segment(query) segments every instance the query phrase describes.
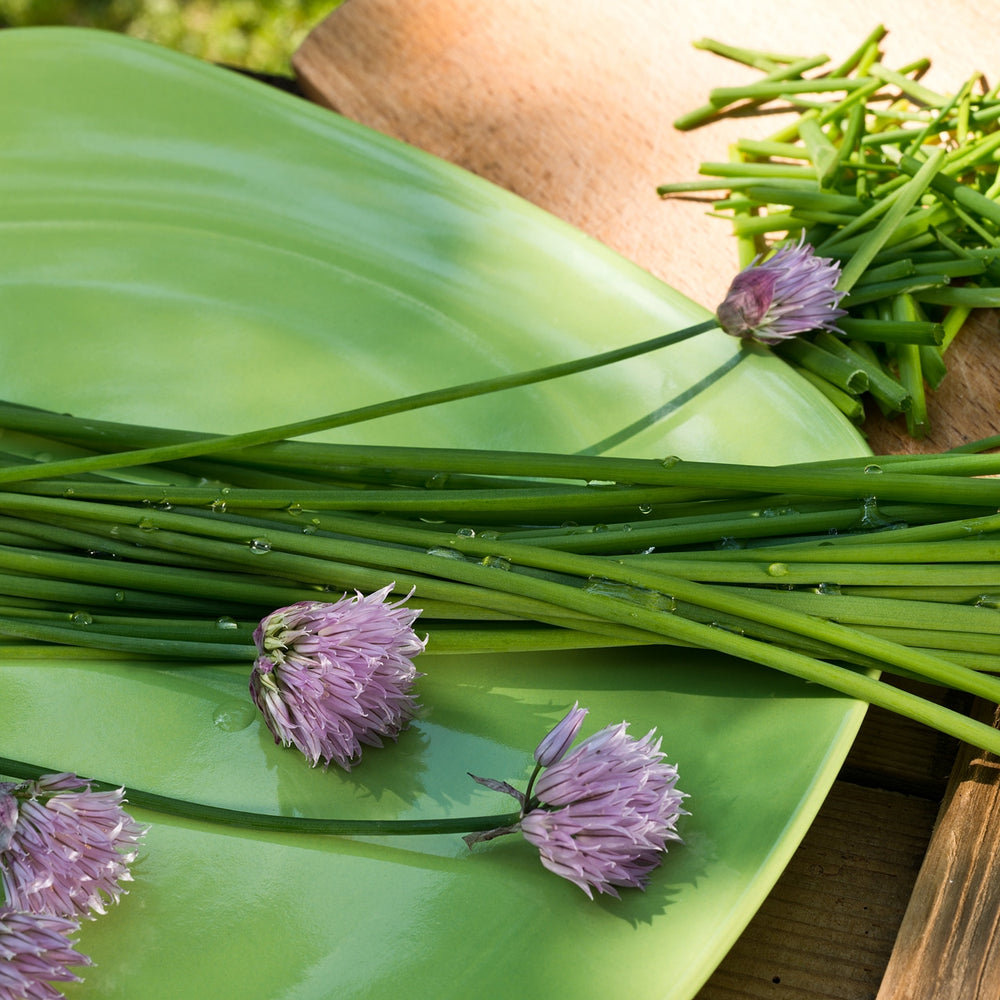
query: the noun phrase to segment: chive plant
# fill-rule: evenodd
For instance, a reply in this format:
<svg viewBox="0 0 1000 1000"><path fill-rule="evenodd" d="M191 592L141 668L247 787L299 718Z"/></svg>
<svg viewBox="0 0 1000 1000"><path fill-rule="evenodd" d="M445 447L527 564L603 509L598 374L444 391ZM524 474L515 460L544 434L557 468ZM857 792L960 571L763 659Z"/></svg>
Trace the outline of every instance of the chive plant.
<svg viewBox="0 0 1000 1000"><path fill-rule="evenodd" d="M884 65L880 46L888 31L878 25L839 66L823 55L805 59L725 45L707 38L696 46L761 71L761 79L745 86L713 88L706 104L674 121L679 130L701 127L735 111L744 115L781 106L794 113L794 120L766 138L737 140L727 161L701 163L701 179L659 185L660 196L715 196L712 215L730 220L742 263L786 239L805 239L818 255L842 263L840 306L849 313L840 325L843 337L820 333L776 346L776 352L822 391L855 423L863 421L865 399L890 416L904 414L909 434L919 439L929 431L924 387L937 388L945 374L944 353L973 308L995 308L1000 301L1000 191L997 170L1000 141L1000 98L979 73L971 77L953 94L938 93L920 82L929 59L896 69Z"/></svg>

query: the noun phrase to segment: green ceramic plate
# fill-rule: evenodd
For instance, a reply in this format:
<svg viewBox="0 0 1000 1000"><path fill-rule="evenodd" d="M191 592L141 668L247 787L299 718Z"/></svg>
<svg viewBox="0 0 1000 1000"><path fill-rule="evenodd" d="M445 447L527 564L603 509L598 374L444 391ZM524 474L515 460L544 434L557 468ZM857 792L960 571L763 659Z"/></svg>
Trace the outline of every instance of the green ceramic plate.
<svg viewBox="0 0 1000 1000"><path fill-rule="evenodd" d="M279 750L249 708L244 669L142 669L108 661L76 666L6 662L0 670L2 754L160 792L230 806L308 815L423 817L505 811L510 804L468 779L466 771L522 782L536 741L575 699L591 709L585 733L625 717L637 735L656 725L691 797L681 830L686 843L671 850L648 892L590 903L576 887L548 873L520 838L495 841L469 854L459 837L375 840L258 835L137 813L151 825L129 896L109 915L83 927L81 946L97 963L71 997L239 1000L541 996L686 1000L694 994L754 913L815 814L860 723L862 706L756 667L711 655L654 651L467 658L423 656L422 715L392 748L373 753L351 774L309 769L295 752ZM478 178L253 81L126 38L68 28L0 32L0 105L0 394L12 400L86 415L230 432L303 418L405 393L590 353L698 321L705 311L579 233ZM774 462L865 453L859 437L816 393L770 357L712 333L651 358L551 384L359 426L341 440L582 450Z"/></svg>

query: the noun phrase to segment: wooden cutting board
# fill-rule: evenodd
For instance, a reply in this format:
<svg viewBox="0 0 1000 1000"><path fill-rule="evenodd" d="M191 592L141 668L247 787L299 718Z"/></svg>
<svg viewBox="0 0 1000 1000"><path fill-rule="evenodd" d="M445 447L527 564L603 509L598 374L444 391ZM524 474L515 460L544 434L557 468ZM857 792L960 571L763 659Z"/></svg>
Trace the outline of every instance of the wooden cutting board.
<svg viewBox="0 0 1000 1000"><path fill-rule="evenodd" d="M897 67L925 56L933 60L925 83L954 92L973 71L1000 74L1000 4L927 0L842 0L838 4L766 0L508 0L496 4L467 0L348 0L308 35L293 63L306 96L351 118L452 161L528 199L598 239L708 308L715 309L739 265L727 221L707 217L705 202L658 198L656 184L695 178L701 161L726 159L728 144L739 137L763 137L779 127L782 118L734 118L684 133L673 128L674 118L704 103L711 87L755 81L757 72L693 46L703 36L798 57L825 53L835 62L844 59L878 23L891 28L884 45L887 65ZM992 313L976 314L949 355L949 376L930 404L933 433L917 445L908 438L902 424L871 416L865 428L875 453L941 449L1000 432L998 321Z"/></svg>

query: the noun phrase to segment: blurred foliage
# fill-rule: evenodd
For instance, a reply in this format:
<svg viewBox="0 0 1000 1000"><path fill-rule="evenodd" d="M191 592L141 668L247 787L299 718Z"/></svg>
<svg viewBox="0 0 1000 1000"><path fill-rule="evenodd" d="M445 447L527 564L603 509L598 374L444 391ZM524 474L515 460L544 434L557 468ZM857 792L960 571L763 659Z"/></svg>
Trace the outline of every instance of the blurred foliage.
<svg viewBox="0 0 1000 1000"><path fill-rule="evenodd" d="M0 0L0 27L47 25L67 25L98 28L123 33L193 55L206 60L266 73L289 75L291 55L311 29L339 4L342 0Z"/></svg>

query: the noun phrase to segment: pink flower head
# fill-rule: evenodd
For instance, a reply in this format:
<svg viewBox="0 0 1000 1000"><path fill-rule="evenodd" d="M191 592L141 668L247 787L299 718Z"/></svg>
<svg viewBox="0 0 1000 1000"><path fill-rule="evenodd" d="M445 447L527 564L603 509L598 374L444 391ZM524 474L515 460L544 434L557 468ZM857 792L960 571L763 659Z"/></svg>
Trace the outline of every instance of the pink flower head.
<svg viewBox="0 0 1000 1000"><path fill-rule="evenodd" d="M343 598L335 603L302 602L278 610L263 618L253 637L260 654L251 673L250 692L277 744L297 747L314 766L322 759L325 767L334 761L348 771L360 758L363 744L378 747L386 737L394 739L415 714L417 705L411 690L418 674L411 659L423 651L426 640L419 639L411 627L421 611L403 607L406 598L394 603L386 603L391 584L372 594Z"/></svg>
<svg viewBox="0 0 1000 1000"><path fill-rule="evenodd" d="M639 741L627 735L627 723L608 726L567 751L569 728L579 726L583 719L576 706L539 745L536 760L543 747L559 747L549 767L540 761L526 795L500 781L472 777L487 787L510 794L521 803L521 816L518 824L465 837L470 845L521 829L526 840L538 849L543 866L578 885L592 899L594 891L618 897L618 887L645 888L651 872L660 864L668 842L681 840L675 829L685 794L676 789L677 769L666 762L653 730Z"/></svg>
<svg viewBox="0 0 1000 1000"><path fill-rule="evenodd" d="M520 823L525 838L539 849L543 865L577 885L592 898L592 889L618 897L616 886L645 888L651 871L660 864L668 840L679 841L675 828L684 795L676 789L677 770L666 762L652 731L639 741L627 735L627 723L609 726L583 741L563 759L541 773L533 791L540 805L526 812Z"/></svg>
<svg viewBox="0 0 1000 1000"><path fill-rule="evenodd" d="M566 753L579 731L588 710L579 708L577 701L563 719L544 737L535 750L534 759L541 767L548 767L560 760Z"/></svg>
<svg viewBox="0 0 1000 1000"><path fill-rule="evenodd" d="M733 336L773 344L812 330L824 329L839 332L835 322L847 312L838 307L845 293L835 289L840 276L839 263L833 260L814 256L813 246L801 242L783 245L768 259L757 258L736 275L716 315L722 329Z"/></svg>
<svg viewBox="0 0 1000 1000"><path fill-rule="evenodd" d="M52 982L81 982L80 977L69 970L69 966L90 966L90 958L76 951L70 938L80 928L77 921L59 916L21 912L9 906L0 906L0 1000L58 1000L64 995L51 985Z"/></svg>
<svg viewBox="0 0 1000 1000"><path fill-rule="evenodd" d="M106 901L117 902L124 891L121 883L132 880L128 867L137 856L136 846L147 830L122 809L124 790L92 791L91 784L71 773L44 775L36 781L0 784L0 816L0 876L7 904L16 910L66 917L88 917L105 912Z"/></svg>

